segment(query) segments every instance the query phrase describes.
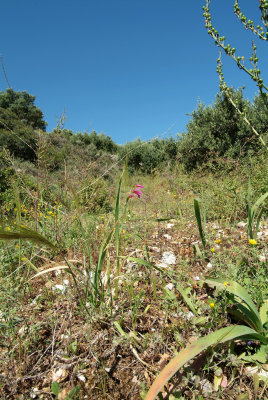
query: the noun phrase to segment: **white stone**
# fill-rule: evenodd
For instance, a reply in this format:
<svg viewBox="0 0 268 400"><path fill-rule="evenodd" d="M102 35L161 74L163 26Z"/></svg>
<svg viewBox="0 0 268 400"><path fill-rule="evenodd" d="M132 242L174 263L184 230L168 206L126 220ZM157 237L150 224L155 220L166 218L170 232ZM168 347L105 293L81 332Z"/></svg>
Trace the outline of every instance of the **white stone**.
<svg viewBox="0 0 268 400"><path fill-rule="evenodd" d="M85 383L86 381L86 380L85 376L80 373L78 375L77 373L77 378L81 381Z"/></svg>
<svg viewBox="0 0 268 400"><path fill-rule="evenodd" d="M173 225L175 224L170 223L169 222L166 226L166 229L170 229L175 226Z"/></svg>
<svg viewBox="0 0 268 400"><path fill-rule="evenodd" d="M242 222L242 221L238 223L237 226L239 228L243 228L248 224L246 222Z"/></svg>
<svg viewBox="0 0 268 400"><path fill-rule="evenodd" d="M201 389L205 396L206 395L207 395L213 392L213 388L211 383L207 380L205 379L200 381L200 385Z"/></svg>
<svg viewBox="0 0 268 400"><path fill-rule="evenodd" d="M256 374L259 378L260 380L265 381L268 379L268 371L262 368L261 370L258 366L253 366L255 367L246 367L246 369L245 370L247 375L252 376Z"/></svg>
<svg viewBox="0 0 268 400"><path fill-rule="evenodd" d="M52 381L61 382L66 378L68 374L67 370L62 368L59 368L53 371L52 372Z"/></svg>
<svg viewBox="0 0 268 400"><path fill-rule="evenodd" d="M33 388L31 391L30 396L30 398L34 399L37 398L39 391L37 388Z"/></svg>
<svg viewBox="0 0 268 400"><path fill-rule="evenodd" d="M18 331L18 335L21 335L19 336L26 334L28 329L27 328L26 326L22 326Z"/></svg>
<svg viewBox="0 0 268 400"><path fill-rule="evenodd" d="M171 290L174 289L175 285L172 283L168 283L165 287L165 289Z"/></svg>
<svg viewBox="0 0 268 400"><path fill-rule="evenodd" d="M58 290L62 292L63 294L66 290L66 286L58 284L56 285L53 287L52 286L52 290Z"/></svg>
<svg viewBox="0 0 268 400"><path fill-rule="evenodd" d="M208 268L206 269L210 269L214 267L213 266L212 263L209 262L206 267Z"/></svg>
<svg viewBox="0 0 268 400"><path fill-rule="evenodd" d="M187 319L188 321L192 319L194 316L195 315L191 312L189 312L185 314L186 321Z"/></svg>
<svg viewBox="0 0 268 400"><path fill-rule="evenodd" d="M162 258L158 266L164 268L168 268L168 266L173 265L176 263L176 258L174 254L175 253L169 252L164 252L162 256Z"/></svg>
<svg viewBox="0 0 268 400"><path fill-rule="evenodd" d="M162 236L168 240L171 240L173 238L168 234L165 234Z"/></svg>
<svg viewBox="0 0 268 400"><path fill-rule="evenodd" d="M266 262L267 258L266 255L262 254L264 255L260 255L259 257L259 261L264 262Z"/></svg>

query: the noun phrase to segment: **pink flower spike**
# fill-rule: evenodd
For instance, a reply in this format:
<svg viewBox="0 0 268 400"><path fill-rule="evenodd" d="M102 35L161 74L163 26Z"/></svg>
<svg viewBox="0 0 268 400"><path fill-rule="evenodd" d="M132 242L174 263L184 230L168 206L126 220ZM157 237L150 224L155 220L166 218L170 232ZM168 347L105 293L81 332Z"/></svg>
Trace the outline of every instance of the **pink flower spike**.
<svg viewBox="0 0 268 400"><path fill-rule="evenodd" d="M142 188L144 188L144 186L137 184L135 184L135 187Z"/></svg>
<svg viewBox="0 0 268 400"><path fill-rule="evenodd" d="M140 190L136 189L131 192L138 196L138 198L140 198L142 193Z"/></svg>
<svg viewBox="0 0 268 400"><path fill-rule="evenodd" d="M136 196L133 194L132 194L128 196L128 198L132 198Z"/></svg>

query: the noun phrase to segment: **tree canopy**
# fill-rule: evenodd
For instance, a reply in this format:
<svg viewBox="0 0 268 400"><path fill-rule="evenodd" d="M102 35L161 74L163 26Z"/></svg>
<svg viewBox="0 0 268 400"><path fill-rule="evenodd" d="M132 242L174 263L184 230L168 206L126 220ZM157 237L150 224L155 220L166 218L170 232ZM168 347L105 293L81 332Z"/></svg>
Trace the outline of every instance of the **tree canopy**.
<svg viewBox="0 0 268 400"><path fill-rule="evenodd" d="M0 150L4 147L8 149L11 154L19 158L32 161L35 159L36 143L37 136L36 131L37 129L46 130L46 124L42 111L34 105L35 97L24 91L22 92L18 91L16 92L11 89L7 89L6 92L0 92Z"/></svg>

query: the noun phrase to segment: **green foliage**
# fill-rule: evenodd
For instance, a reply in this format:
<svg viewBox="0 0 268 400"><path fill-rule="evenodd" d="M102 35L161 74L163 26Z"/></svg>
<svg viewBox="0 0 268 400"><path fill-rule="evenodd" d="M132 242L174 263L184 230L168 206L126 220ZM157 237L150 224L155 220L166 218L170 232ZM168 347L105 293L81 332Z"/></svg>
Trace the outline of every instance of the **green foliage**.
<svg viewBox="0 0 268 400"><path fill-rule="evenodd" d="M254 41L252 41L252 54L249 59L250 63L248 67L244 56L237 55L236 50L230 43L226 43L226 37L219 34L212 22L210 7L211 0L206 0L206 6L203 7L203 14L205 21L205 26L209 35L211 36L217 46L223 50L237 65L239 69L243 71L250 76L257 86L260 94L265 101L266 109L266 114L268 109L267 95L268 87L264 82L262 77L260 68L258 64L259 60L257 56L257 47ZM262 24L257 25L242 12L239 5L239 0L234 0L234 12L245 28L250 30L260 39L264 41L268 41L268 5L267 0L259 0L259 7L261 14L261 18ZM268 151L267 140L263 137L262 132L258 130L254 124L248 119L244 110L239 107L239 106L233 98L232 89L228 87L224 77L220 51L217 61L217 71L220 82L220 90L225 94L237 113L237 114L241 116L261 145Z"/></svg>
<svg viewBox="0 0 268 400"><path fill-rule="evenodd" d="M248 239L257 239L257 235L261 219L264 209L264 208L259 209L263 204L268 196L268 192L264 193L252 206L252 191L251 186L249 181L248 189L247 204L247 233Z"/></svg>
<svg viewBox="0 0 268 400"><path fill-rule="evenodd" d="M16 92L8 88L6 92L0 92L0 149L7 148L12 155L20 159L33 161L36 157L36 149L37 135L35 131L37 129L45 130L46 126L46 123L43 119L43 114L41 110L34 105L35 97L25 92Z"/></svg>
<svg viewBox="0 0 268 400"><path fill-rule="evenodd" d="M209 279L205 281L210 285L215 286L220 290L223 290L230 295L230 301L234 308L235 313L239 321L244 321L250 328L244 325L232 325L218 330L199 339L182 350L170 361L160 373L153 383L146 396L145 400L154 400L163 387L176 372L187 362L203 351L213 346L230 341L239 340L252 340L261 342L261 354L258 356L262 357L264 351L267 350L268 339L267 330L267 302L263 305L259 312L248 294L243 287L235 282L229 281L222 279Z"/></svg>
<svg viewBox="0 0 268 400"><path fill-rule="evenodd" d="M179 140L179 153L181 161L187 171L194 169L209 161L217 165L219 158L232 159L238 159L257 152L261 147L260 143L254 139L254 136L250 128L229 101L225 93L217 95L215 104L212 106L204 106L201 102L195 111L191 114L192 118L187 125L187 132L182 135ZM257 113L261 113L264 117L259 120L258 126L261 133L265 133L267 126L267 121L265 117L265 105L262 99L256 97L253 106L247 100L243 99L242 90L235 91L237 92L232 91L233 97L241 110L245 110L257 120ZM253 117L251 122L254 123Z"/></svg>
<svg viewBox="0 0 268 400"><path fill-rule="evenodd" d="M34 105L35 97L29 94L25 91L22 92L18 91L16 92L11 89L7 89L6 92L0 92L0 109L8 110L14 115L26 126L28 126L34 129L46 130L46 123L43 119L43 114L41 110Z"/></svg>
<svg viewBox="0 0 268 400"><path fill-rule="evenodd" d="M177 141L171 137L166 139L155 139L149 142L144 142L139 139L135 141L127 143L121 147L120 152L120 158L127 158L128 168L131 173L134 173L134 171L138 171L142 173L148 174L152 173L157 169L161 169L164 167L173 167L177 158L178 148Z"/></svg>
<svg viewBox="0 0 268 400"><path fill-rule="evenodd" d="M4 153L2 152L0 152L0 205L4 198L3 195L6 190L11 186L11 178L14 174L13 170L9 166Z"/></svg>

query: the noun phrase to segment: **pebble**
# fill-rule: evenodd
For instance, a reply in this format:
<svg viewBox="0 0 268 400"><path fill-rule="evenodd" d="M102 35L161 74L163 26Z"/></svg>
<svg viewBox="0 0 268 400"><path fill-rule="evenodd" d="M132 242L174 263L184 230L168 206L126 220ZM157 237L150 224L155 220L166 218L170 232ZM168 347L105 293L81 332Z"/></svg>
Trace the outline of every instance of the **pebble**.
<svg viewBox="0 0 268 400"><path fill-rule="evenodd" d="M248 224L246 222L242 222L242 221L238 223L237 226L239 228L243 228Z"/></svg>
<svg viewBox="0 0 268 400"><path fill-rule="evenodd" d="M171 290L174 289L175 285L172 283L168 283L165 287L165 289Z"/></svg>

